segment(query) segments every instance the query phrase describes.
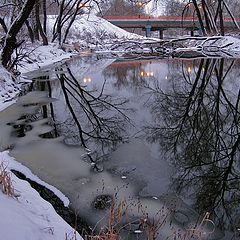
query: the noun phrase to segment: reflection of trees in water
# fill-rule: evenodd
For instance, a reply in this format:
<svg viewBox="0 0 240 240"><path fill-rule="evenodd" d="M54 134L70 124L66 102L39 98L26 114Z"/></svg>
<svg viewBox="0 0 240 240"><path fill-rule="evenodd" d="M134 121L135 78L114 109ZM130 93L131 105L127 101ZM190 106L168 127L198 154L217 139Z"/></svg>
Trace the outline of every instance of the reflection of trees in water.
<svg viewBox="0 0 240 240"><path fill-rule="evenodd" d="M62 114L68 118L63 122L59 122L56 112L54 110L54 104L49 106L49 110L45 105L42 109L42 117L46 118L50 116L54 121L55 129L55 133L53 136L53 132L45 134L43 137L50 137L62 135L66 138L68 143L75 144L80 144L87 149L94 150L96 155L97 156L92 157L93 151L89 157L92 162L99 160L101 160L101 156L105 154L110 149L116 146L117 143L123 141L126 124L130 122L129 118L125 114L128 110L126 107L127 100L122 98L114 97L105 93L105 81L99 90L89 90L86 86L81 84L74 76L68 66L56 70L57 78L59 79L60 87L64 97L64 103L67 108L67 112ZM50 97L54 97L52 93L52 83L46 79L46 81L38 82L34 83L34 88L48 91Z"/></svg>
<svg viewBox="0 0 240 240"><path fill-rule="evenodd" d="M99 146L103 152L108 148L114 147L117 143L123 140L123 134L126 123L130 121L124 113L126 100L104 94L105 82L103 84L101 89L95 91L91 91L81 85L71 72L70 68L66 67L66 73L61 73L57 75L60 82L66 105L72 118L67 123L71 127L70 131L75 133L72 137L76 139L86 148L91 148L93 142ZM68 127L64 124L64 127Z"/></svg>
<svg viewBox="0 0 240 240"><path fill-rule="evenodd" d="M146 81L144 77L140 74L143 70L144 66L142 66L141 62L134 61L129 63L127 62L120 63L122 62L116 62L109 66L104 69L103 74L106 78L112 78L116 79L116 83L113 85L119 89L128 87L136 89L136 87L141 87L145 85Z"/></svg>
<svg viewBox="0 0 240 240"><path fill-rule="evenodd" d="M44 118L49 118L49 120L47 124L52 126L53 130L46 133L39 135L43 138L54 138L59 137L59 135L56 122L55 121L55 116L53 104L54 103L50 102L46 105L47 104L42 104L41 108L35 113L30 115L31 116L24 116L21 118L28 119L29 122L33 122ZM49 80L49 75L45 75L43 74L42 76L38 76L38 78L36 78L40 81L34 81L30 84L25 86L26 87L23 91L23 95L27 93L27 92L38 91L48 91L48 97L52 99L52 85ZM24 131L26 130L22 129L24 133ZM25 125L22 126L25 127Z"/></svg>
<svg viewBox="0 0 240 240"><path fill-rule="evenodd" d="M152 112L156 121L154 125L147 127L150 141L158 141L164 150L169 153L178 171L173 186L177 191L186 193L195 199L196 207L204 212L208 211L216 217L215 221L221 226L226 223L226 216L232 225L239 215L240 191L239 151L240 135L239 111L240 103L240 89L235 89L235 93L230 92L231 86L228 86L230 80L227 76L232 76L234 61L228 61L221 59L203 59L198 62L198 66L190 71L183 72L183 77L173 79L171 90L164 91L158 86L152 90L154 91L154 98L152 102Z"/></svg>
<svg viewBox="0 0 240 240"><path fill-rule="evenodd" d="M66 103L76 124L78 128L80 138L82 143L85 148L86 146L86 141L90 138L97 139L103 142L116 142L122 139L119 135L123 130L119 123L123 124L128 118L124 114L122 110L123 106L127 100L117 99L109 95L104 94L105 81L99 92L90 91L85 88L79 84L78 80L72 75L71 70L67 68L68 75L63 73L58 75L64 95ZM82 119L78 119L76 109L74 109L74 103L71 101L75 101L81 110ZM85 129L83 122L87 119Z"/></svg>

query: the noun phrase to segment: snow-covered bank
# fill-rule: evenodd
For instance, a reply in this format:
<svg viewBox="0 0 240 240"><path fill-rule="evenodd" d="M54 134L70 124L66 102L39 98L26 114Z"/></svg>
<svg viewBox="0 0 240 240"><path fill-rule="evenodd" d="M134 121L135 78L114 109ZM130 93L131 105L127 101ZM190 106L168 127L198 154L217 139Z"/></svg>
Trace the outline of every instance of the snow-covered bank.
<svg viewBox="0 0 240 240"><path fill-rule="evenodd" d="M0 66L0 111L8 105L12 103L8 102L10 101L19 93L20 89L20 85L13 82L12 76L7 70ZM4 103L6 104L3 104Z"/></svg>
<svg viewBox="0 0 240 240"><path fill-rule="evenodd" d="M83 54L88 53L88 54L92 51L110 51L114 42L126 42L134 40L137 41L142 41L146 38L136 34L128 32L114 25L102 18L98 17L94 14L84 14L77 17L70 29L69 36L67 42L63 44L60 49L59 44L55 43L51 43L47 46L42 46L40 42L36 42L33 46L31 43L26 44L24 48L24 53L26 57L20 62L17 70L23 74L30 71L35 70L40 68L51 64L69 59L73 56L79 54ZM49 15L48 18L48 31L50 36L57 16ZM52 38L49 36L49 40Z"/></svg>
<svg viewBox="0 0 240 240"><path fill-rule="evenodd" d="M5 240L11 240L22 239L27 240L40 239L49 240L82 239L79 234L74 232L73 228L64 221L55 211L52 205L40 197L39 193L31 187L29 183L18 178L13 174L11 174L12 183L16 197L10 197L0 192L0 200L1 202L0 209L2 217L0 218L1 234ZM15 169L27 174L27 176L42 183L36 176L32 175L30 171L22 165L9 156L7 151L0 153L0 164L2 163L6 167L6 171L10 171L11 169ZM67 203L67 199L56 188L46 185L51 189Z"/></svg>
<svg viewBox="0 0 240 240"><path fill-rule="evenodd" d="M112 24L103 18L99 17L92 13L88 14L77 16L70 30L68 38L69 43L75 42L79 42L81 48L86 47L90 47L94 45L103 45L111 41L118 40L140 39L144 39L144 37L137 34L131 33L124 30ZM51 34L57 16L52 15L48 17L48 30ZM64 26L63 31L66 30Z"/></svg>
<svg viewBox="0 0 240 240"><path fill-rule="evenodd" d="M58 44L52 43L46 46L43 46L38 43L34 46L28 45L26 47L26 53L27 57L22 60L19 64L18 68L16 69L22 74L23 74L30 71L38 69L42 67L47 66L53 63L56 63L61 61L65 61L70 58L74 55L78 53L76 52L68 52L63 50L59 48Z"/></svg>
<svg viewBox="0 0 240 240"><path fill-rule="evenodd" d="M0 198L1 204L0 208L1 214L0 224L1 228L1 236L3 236L5 240L14 240L18 239L31 240L39 239L37 240L69 240L82 239L80 235L67 223L58 215L51 204L43 199L36 190L33 189L28 182L20 179L10 172L12 170L16 170L22 173L32 180L50 189L57 196L61 199L65 206L68 206L69 200L58 190L54 187L42 181L36 176L32 174L30 170L19 163L16 160L9 156L8 151L0 152L0 165L4 167L5 171L9 173L11 177L11 182L14 189L15 198L8 196L1 191L0 192ZM11 74L1 67L0 70L0 111L6 108L15 102L16 97L20 90L20 85L13 81ZM56 58L48 59L49 63L59 59L59 57L56 53ZM42 52L48 53L46 50Z"/></svg>
<svg viewBox="0 0 240 240"><path fill-rule="evenodd" d="M186 54L187 58L189 55L188 53L194 57L194 54L199 53L204 57L215 58L215 57L234 58L240 58L240 40L239 36L211 36L213 37L185 38L175 39L169 42L169 43L173 43L177 45L176 46L173 50L173 55L179 56L180 57L184 57ZM181 43L182 47L177 46Z"/></svg>

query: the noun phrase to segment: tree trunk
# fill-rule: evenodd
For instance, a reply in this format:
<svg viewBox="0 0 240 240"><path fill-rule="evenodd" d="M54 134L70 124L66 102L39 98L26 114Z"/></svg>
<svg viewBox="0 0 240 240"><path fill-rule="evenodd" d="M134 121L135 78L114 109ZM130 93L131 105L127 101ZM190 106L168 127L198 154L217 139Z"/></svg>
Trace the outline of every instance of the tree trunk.
<svg viewBox="0 0 240 240"><path fill-rule="evenodd" d="M235 25L238 29L239 31L240 29L240 28L237 21L236 20L230 9L225 1L223 1L223 5L224 5L226 9L229 14Z"/></svg>
<svg viewBox="0 0 240 240"><path fill-rule="evenodd" d="M205 0L202 0L202 8L204 15L206 26L206 30L209 35L212 31L211 30L211 28L209 20L209 16L206 8L206 4Z"/></svg>
<svg viewBox="0 0 240 240"><path fill-rule="evenodd" d="M191 1L193 2L195 9L199 22L202 33L205 37L206 33L206 32L204 24L202 19L201 12L200 12L198 4L196 0Z"/></svg>
<svg viewBox="0 0 240 240"><path fill-rule="evenodd" d="M47 33L47 13L46 4L46 0L42 0L42 4L43 14L43 30L46 35Z"/></svg>
<svg viewBox="0 0 240 240"><path fill-rule="evenodd" d="M64 9L65 0L62 0L59 11L57 26L57 34L59 45L62 45L62 23L61 25L62 21L62 20Z"/></svg>
<svg viewBox="0 0 240 240"><path fill-rule="evenodd" d="M38 0L36 0L35 7L33 11L33 16L32 20L33 22L33 26L34 38L39 41L40 39L39 34L39 30L37 22L37 7L36 7Z"/></svg>
<svg viewBox="0 0 240 240"><path fill-rule="evenodd" d="M224 22L223 11L222 0L219 0L219 13L220 27L220 32L223 37L225 35L224 26Z"/></svg>
<svg viewBox="0 0 240 240"><path fill-rule="evenodd" d="M31 40L32 43L34 43L34 33L32 27L30 25L29 21L27 20L26 19L25 24L28 30L29 36Z"/></svg>
<svg viewBox="0 0 240 240"><path fill-rule="evenodd" d="M5 33L7 33L8 30L4 20L3 18L0 18L0 24L2 27Z"/></svg>
<svg viewBox="0 0 240 240"><path fill-rule="evenodd" d="M65 32L64 38L63 39L63 43L65 43L67 36L69 33L69 31L71 27L75 20L79 10L80 4L82 2L79 1L77 5L74 13L70 21L70 23L69 23Z"/></svg>
<svg viewBox="0 0 240 240"><path fill-rule="evenodd" d="M43 41L43 45L48 45L48 40L46 35L44 31L43 30L40 19L40 5L39 0L36 0L35 10L36 18L36 25L39 32Z"/></svg>
<svg viewBox="0 0 240 240"><path fill-rule="evenodd" d="M10 27L10 28L7 34L1 56L2 61L2 65L7 69L11 61L11 57L15 48L17 47L17 35L21 29L26 20L29 16L32 11L35 4L36 0L26 0L20 12Z"/></svg>

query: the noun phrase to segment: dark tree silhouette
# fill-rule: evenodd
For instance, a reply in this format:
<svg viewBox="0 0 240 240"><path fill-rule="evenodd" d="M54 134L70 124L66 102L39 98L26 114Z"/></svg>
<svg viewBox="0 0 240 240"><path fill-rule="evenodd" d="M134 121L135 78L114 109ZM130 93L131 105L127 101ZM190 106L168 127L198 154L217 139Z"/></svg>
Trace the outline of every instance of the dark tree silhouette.
<svg viewBox="0 0 240 240"><path fill-rule="evenodd" d="M195 199L195 203L199 210L204 213L208 210L215 218L215 223L224 228L230 223L231 227L236 227L236 220L239 213L240 194L239 190L240 170L238 165L240 141L240 124L239 120L240 112L240 89L236 89L235 94L231 93L226 86L229 80L228 75L232 77L232 70L234 66L234 60L227 61L223 59L203 59L194 64L190 67L183 66L183 76L177 75L172 86L172 90L164 91L158 86L153 90L154 94L154 100L152 103L152 112L156 120L156 124L147 127L148 136L150 141L158 141L176 166L178 170L174 179L173 186L175 190L189 194Z"/></svg>
<svg viewBox="0 0 240 240"><path fill-rule="evenodd" d="M45 10L44 13L44 26L43 28L41 23L40 16L40 2L41 4L40 0L36 0L35 9L36 20L36 24L37 30L38 30L43 41L43 45L48 45L48 39L46 35L46 9L43 10ZM46 7L46 1L45 4L42 5L45 7Z"/></svg>
<svg viewBox="0 0 240 240"><path fill-rule="evenodd" d="M4 45L1 56L2 61L2 65L6 68L9 68L11 65L11 57L13 53L14 49L15 49L22 43L17 42L17 36L22 27L32 11L36 2L36 0L26 0L20 12L10 27L6 35L6 37Z"/></svg>
<svg viewBox="0 0 240 240"><path fill-rule="evenodd" d="M97 161L101 161L102 156L107 155L108 150L114 148L117 143L124 141L125 125L130 122L129 118L124 113L128 110L126 106L127 101L125 99L114 97L104 93L105 83L104 81L102 88L98 91L88 91L85 86L80 83L71 72L70 68L67 65L62 67L62 69L57 69L57 72L64 70L65 73L57 73L57 77L58 77L70 118L66 123L60 123L56 124L61 133L59 134L66 136L72 143L72 139L77 144L81 144L84 148L88 149L97 143L98 149L100 145L101 151L95 152L96 156L92 157L90 154L88 156L93 164L94 168L98 169Z"/></svg>
<svg viewBox="0 0 240 240"><path fill-rule="evenodd" d="M56 40L57 39L60 45L65 42L67 37L69 33L69 31L76 18L79 14L83 12L83 9L87 10L86 9L91 2L90 0L72 0L66 1L68 0L62 0L61 2L57 2L58 10L58 14L54 25L52 42Z"/></svg>

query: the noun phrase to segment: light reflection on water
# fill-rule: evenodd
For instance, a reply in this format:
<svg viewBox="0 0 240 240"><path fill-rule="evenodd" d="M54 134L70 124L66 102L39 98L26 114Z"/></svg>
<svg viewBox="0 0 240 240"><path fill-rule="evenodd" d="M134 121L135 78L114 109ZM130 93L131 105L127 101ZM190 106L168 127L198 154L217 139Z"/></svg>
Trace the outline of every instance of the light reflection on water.
<svg viewBox="0 0 240 240"><path fill-rule="evenodd" d="M5 136L1 146L14 145L11 154L33 170L39 177L63 191L70 199L76 209L79 209L80 215L86 216L95 223L107 213L93 208L93 200L100 195L117 195L117 201L128 200L131 217L140 217L139 208L139 196L141 196L141 204L147 207L147 211L152 217L162 208L162 214L167 214L169 222L164 225L159 236L168 236L181 226L187 227L190 222L195 224L208 210L217 224L227 226L229 221L225 218L220 219L220 214L233 214L225 209L223 203L230 200L224 197L232 194L229 185L236 190L234 196L237 200L238 191L236 187L238 169L235 163L228 165L231 161L235 162L239 155L238 148L238 96L239 84L236 80L238 62L211 60L180 61L174 60L117 61L94 56L87 58L77 59L54 68L55 72L48 69L31 73L31 77L37 79L41 76L41 81L37 81L31 86L32 90L46 90L30 97L30 104L33 100L40 104L23 106L20 102L1 113L1 136ZM21 138L16 138L16 130L12 129L13 123L17 126L16 120L27 115L22 121L30 125ZM224 199L218 198L218 188L215 193L214 184L225 187L221 192ZM59 99L46 107L39 109L44 103L51 103L47 96ZM207 239L219 239L223 236L216 230L215 235L207 236ZM174 195L185 191L184 201ZM200 216L183 201L198 208ZM231 205L235 212L234 221L238 218L238 208ZM208 190L214 194L204 200L204 191L209 194ZM224 184L215 179L224 176ZM211 180L206 179L211 172ZM238 227L235 221L232 227ZM199 183L210 188L201 187ZM210 112L211 108L218 112ZM173 226L168 225L173 220ZM51 80L47 84L46 79ZM224 160L220 161L225 156Z"/></svg>

